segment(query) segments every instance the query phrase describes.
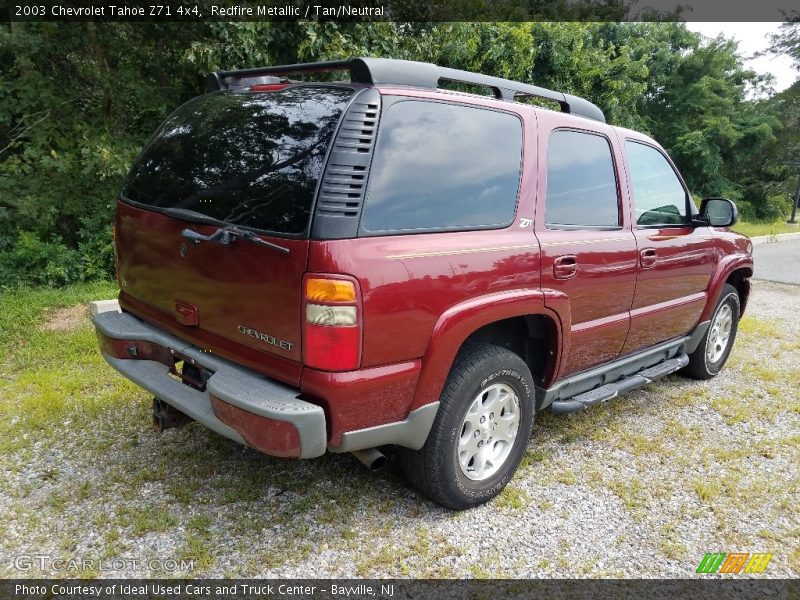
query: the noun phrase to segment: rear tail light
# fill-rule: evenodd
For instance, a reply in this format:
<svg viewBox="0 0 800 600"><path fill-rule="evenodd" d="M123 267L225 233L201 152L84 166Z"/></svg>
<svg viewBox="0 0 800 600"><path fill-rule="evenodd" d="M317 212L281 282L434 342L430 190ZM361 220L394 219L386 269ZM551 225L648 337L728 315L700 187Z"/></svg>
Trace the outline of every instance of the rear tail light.
<svg viewBox="0 0 800 600"><path fill-rule="evenodd" d="M114 222L112 232L112 243L114 258L114 264L115 276L117 281L118 287L122 288L122 284L119 272L119 262L117 242L117 224L118 223Z"/></svg>
<svg viewBox="0 0 800 600"><path fill-rule="evenodd" d="M343 307L312 304L307 304L306 311L306 319L307 323L318 325L337 326L350 326L357 325L357 310L355 306L347 306Z"/></svg>
<svg viewBox="0 0 800 600"><path fill-rule="evenodd" d="M321 277L307 277L304 284L305 294L305 314L303 356L304 364L310 367L326 371L345 371L357 369L360 363L361 345L361 325L359 317L358 296L355 282L344 279Z"/></svg>
<svg viewBox="0 0 800 600"><path fill-rule="evenodd" d="M356 302L356 292L354 284L350 281L346 280L341 280L317 278L310 278L306 280L306 298L311 301L344 302Z"/></svg>

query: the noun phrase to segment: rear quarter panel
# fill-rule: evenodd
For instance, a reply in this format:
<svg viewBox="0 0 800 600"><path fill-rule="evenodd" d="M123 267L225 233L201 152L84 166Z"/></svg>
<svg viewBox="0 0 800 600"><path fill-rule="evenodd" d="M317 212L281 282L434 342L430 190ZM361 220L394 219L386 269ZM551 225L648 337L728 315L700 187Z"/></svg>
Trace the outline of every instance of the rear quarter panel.
<svg viewBox="0 0 800 600"><path fill-rule="evenodd" d="M530 229L513 228L502 230L388 236L312 243L309 258L309 271L349 274L360 282L363 305L363 340L362 369L422 357L425 353L437 322L449 308L468 299L517 289L538 289L539 279L538 245Z"/></svg>
<svg viewBox="0 0 800 600"><path fill-rule="evenodd" d="M425 232L328 241L311 241L307 270L351 275L359 281L363 300L363 336L362 368L401 362L422 357L425 353L436 323L449 308L467 299L514 289L539 288L539 247L531 226L520 227L523 218L533 219L537 158L535 149L536 129L536 113L530 107L452 92L418 90L388 87L380 88L381 94L426 100L455 102L482 108L494 108L519 116L523 125L523 146L522 171L515 218L509 226L501 229L439 233Z"/></svg>

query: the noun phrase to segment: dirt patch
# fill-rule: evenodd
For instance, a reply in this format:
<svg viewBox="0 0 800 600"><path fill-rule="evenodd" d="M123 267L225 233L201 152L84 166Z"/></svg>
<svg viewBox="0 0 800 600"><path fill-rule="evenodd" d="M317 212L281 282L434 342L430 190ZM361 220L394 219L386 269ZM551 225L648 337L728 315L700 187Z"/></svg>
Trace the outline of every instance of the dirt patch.
<svg viewBox="0 0 800 600"><path fill-rule="evenodd" d="M75 330L89 322L89 314L87 306L83 305L77 305L75 306L56 309L50 312L45 318L41 326L44 331L68 331Z"/></svg>

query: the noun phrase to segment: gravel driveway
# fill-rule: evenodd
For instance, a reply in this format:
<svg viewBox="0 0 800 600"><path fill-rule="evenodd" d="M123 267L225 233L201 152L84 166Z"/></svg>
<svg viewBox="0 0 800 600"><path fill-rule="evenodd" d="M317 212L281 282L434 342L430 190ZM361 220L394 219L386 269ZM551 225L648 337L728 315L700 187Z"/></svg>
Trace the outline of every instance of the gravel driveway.
<svg viewBox="0 0 800 600"><path fill-rule="evenodd" d="M163 576L148 560L191 560L191 575L277 577L419 576L432 577L692 577L705 552L771 552L774 556L763 577L800 577L800 468L800 288L757 281L729 366L714 381L698 382L672 377L580 414L561 416L540 414L521 470L504 493L486 506L457 514L437 507L407 488L394 465L374 476L347 454L300 462L267 457L223 439L196 425L158 435L149 428L149 396L134 386L121 383L121 399L85 416L63 418L50 432L27 431L0 452L0 577L54 575L52 568L26 570L13 560L22 555L45 554L61 558L145 561L147 568L128 566L116 569L90 567L65 573L72 576ZM77 402L103 394L104 380L120 377L100 362L86 368L100 383L73 392ZM82 317L73 326L86 333L90 324ZM96 352L87 332L85 353Z"/></svg>

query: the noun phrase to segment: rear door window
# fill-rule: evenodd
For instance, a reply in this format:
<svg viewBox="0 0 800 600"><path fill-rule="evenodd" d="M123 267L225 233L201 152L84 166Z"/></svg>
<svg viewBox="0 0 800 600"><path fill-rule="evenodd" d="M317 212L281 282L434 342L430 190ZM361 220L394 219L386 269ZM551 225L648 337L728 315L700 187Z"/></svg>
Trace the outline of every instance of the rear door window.
<svg viewBox="0 0 800 600"><path fill-rule="evenodd" d="M227 223L279 234L301 234L307 229L316 189L326 154L341 115L353 94L353 89L324 86L294 86L279 91L259 93L223 92L203 95L188 102L175 111L160 127L149 144L134 163L122 191L123 198L156 209L182 209L188 216L193 213Z"/></svg>
<svg viewBox="0 0 800 600"><path fill-rule="evenodd" d="M369 233L395 233L436 230L440 231L505 227L514 220L519 185L522 153L522 126L519 118L508 113L453 104L411 100L403 100L390 104L381 120L378 140L369 179L366 203L361 225L362 230Z"/></svg>
<svg viewBox="0 0 800 600"><path fill-rule="evenodd" d="M545 219L547 228L614 228L620 225L618 190L610 144L605 137L592 133L569 130L557 130L552 133L548 142L547 187L545 206Z"/></svg>

